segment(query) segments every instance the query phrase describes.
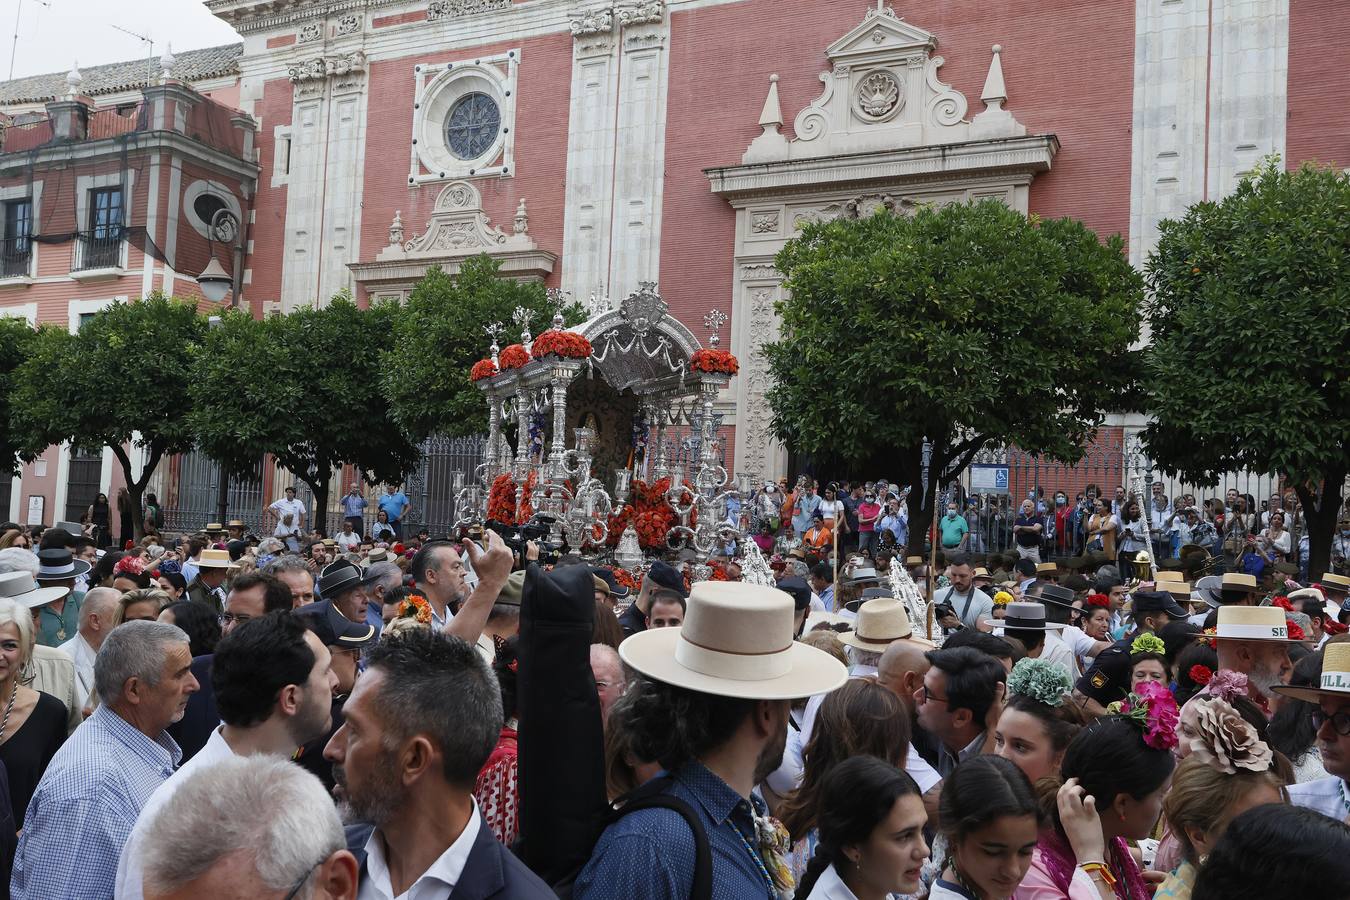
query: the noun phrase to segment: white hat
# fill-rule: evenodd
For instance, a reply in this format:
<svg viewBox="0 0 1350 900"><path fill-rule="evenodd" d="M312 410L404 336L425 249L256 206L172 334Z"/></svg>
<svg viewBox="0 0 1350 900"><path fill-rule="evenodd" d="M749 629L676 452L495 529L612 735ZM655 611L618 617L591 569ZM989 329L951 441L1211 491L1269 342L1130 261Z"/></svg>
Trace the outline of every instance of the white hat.
<svg viewBox="0 0 1350 900"><path fill-rule="evenodd" d="M70 592L67 587L40 587L29 571L15 571L0 574L0 597L8 598L31 610L62 598Z"/></svg>
<svg viewBox="0 0 1350 900"><path fill-rule="evenodd" d="M1328 643L1325 648L1319 683L1319 687L1296 687L1281 685L1272 688L1276 693L1312 703L1319 703L1323 697L1329 696L1346 698L1350 696L1350 642Z"/></svg>
<svg viewBox="0 0 1350 900"><path fill-rule="evenodd" d="M233 565L230 559L229 551L220 549L205 549L200 552L199 560L196 564L199 569L204 568L227 568Z"/></svg>
<svg viewBox="0 0 1350 900"><path fill-rule="evenodd" d="M839 638L843 643L865 651L881 652L894 641L905 639L921 642L913 636L913 628L903 603L891 597L877 597L866 601L858 608L854 629L840 634ZM934 646L929 642L923 641L928 646Z"/></svg>
<svg viewBox="0 0 1350 900"><path fill-rule="evenodd" d="M763 700L794 699L830 692L847 680L846 668L826 652L793 640L794 606L792 596L778 589L742 583L708 581L695 584L688 599L685 618L682 627L647 630L630 636L619 645L619 653L624 663L653 680L681 688L718 696Z"/></svg>
<svg viewBox="0 0 1350 900"><path fill-rule="evenodd" d="M1257 607L1230 605L1218 607L1215 639L1286 642L1290 641L1285 611L1279 607Z"/></svg>

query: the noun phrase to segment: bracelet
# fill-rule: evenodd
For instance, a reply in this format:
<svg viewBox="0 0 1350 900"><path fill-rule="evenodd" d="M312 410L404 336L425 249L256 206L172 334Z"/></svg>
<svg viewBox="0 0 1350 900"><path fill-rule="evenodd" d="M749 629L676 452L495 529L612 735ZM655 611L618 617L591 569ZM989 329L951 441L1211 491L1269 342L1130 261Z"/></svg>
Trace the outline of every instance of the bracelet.
<svg viewBox="0 0 1350 900"><path fill-rule="evenodd" d="M1078 868L1083 870L1090 875L1098 875L1109 886L1114 889L1117 883L1117 879L1106 864L1102 862L1091 861L1078 864Z"/></svg>

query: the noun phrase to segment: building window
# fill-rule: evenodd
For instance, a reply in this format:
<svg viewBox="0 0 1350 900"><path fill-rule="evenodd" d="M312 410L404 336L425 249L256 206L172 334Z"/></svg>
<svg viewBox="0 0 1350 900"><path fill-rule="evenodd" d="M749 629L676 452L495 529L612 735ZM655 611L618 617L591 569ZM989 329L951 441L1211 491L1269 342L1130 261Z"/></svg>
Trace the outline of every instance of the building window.
<svg viewBox="0 0 1350 900"><path fill-rule="evenodd" d="M97 313L93 312L81 312L79 314L77 330L82 330L89 322L93 320Z"/></svg>
<svg viewBox="0 0 1350 900"><path fill-rule="evenodd" d="M499 106L492 98L482 92L473 92L459 99L451 110L446 120L446 142L457 158L464 160L475 159L485 153L497 139L501 126L501 115Z"/></svg>
<svg viewBox="0 0 1350 900"><path fill-rule="evenodd" d="M193 201L193 212L200 221L209 227L215 214L221 210L229 208L227 202L217 195L209 193L202 193Z"/></svg>
<svg viewBox="0 0 1350 900"><path fill-rule="evenodd" d="M121 188L97 188L90 191L88 213L88 227L82 237L80 254L77 263L77 269L113 268L120 265L123 230L123 199Z"/></svg>
<svg viewBox="0 0 1350 900"><path fill-rule="evenodd" d="M32 198L24 198L5 202L3 212L3 242L0 242L0 276L6 277L25 276L29 274L31 259L32 213Z"/></svg>

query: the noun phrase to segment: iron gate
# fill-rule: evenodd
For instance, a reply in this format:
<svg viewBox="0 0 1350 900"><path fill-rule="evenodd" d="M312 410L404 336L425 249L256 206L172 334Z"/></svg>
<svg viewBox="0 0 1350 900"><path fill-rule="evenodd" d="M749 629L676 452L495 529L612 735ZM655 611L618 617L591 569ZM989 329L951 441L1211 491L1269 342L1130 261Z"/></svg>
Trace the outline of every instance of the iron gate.
<svg viewBox="0 0 1350 900"><path fill-rule="evenodd" d="M404 491L409 498L410 506L404 520L403 534L410 537L425 527L434 538L450 533L458 516L452 483L454 473L462 473L465 485L472 481L475 469L484 461L487 434L479 434L461 437L432 436L421 444L422 456L419 466L407 480ZM377 505L371 502L371 518Z"/></svg>
<svg viewBox="0 0 1350 900"><path fill-rule="evenodd" d="M71 447L67 477L67 489L64 521L79 522L92 504L100 490L102 467L102 448L85 448Z"/></svg>
<svg viewBox="0 0 1350 900"><path fill-rule="evenodd" d="M157 493L164 512L164 529L168 532L195 532L218 517L218 491L220 466L204 454L194 450L161 465L161 471L147 490ZM226 521L240 518L251 532L257 534L262 526L262 459L250 472L239 474L232 473L229 481Z"/></svg>

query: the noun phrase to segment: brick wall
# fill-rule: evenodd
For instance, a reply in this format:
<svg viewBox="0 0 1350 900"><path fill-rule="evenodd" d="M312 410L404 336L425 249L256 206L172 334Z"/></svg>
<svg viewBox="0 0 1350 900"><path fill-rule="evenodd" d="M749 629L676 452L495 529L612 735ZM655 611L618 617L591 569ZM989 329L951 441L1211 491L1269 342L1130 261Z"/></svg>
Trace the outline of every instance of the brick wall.
<svg viewBox="0 0 1350 900"><path fill-rule="evenodd" d="M1345 115L1343 101L1350 92L1350 66L1346 65L1347 48L1350 44L1350 20L1344 0L1299 0L1290 4L1288 90L1288 114L1286 130L1287 164L1292 168L1305 159L1344 166L1350 165L1350 116Z"/></svg>

